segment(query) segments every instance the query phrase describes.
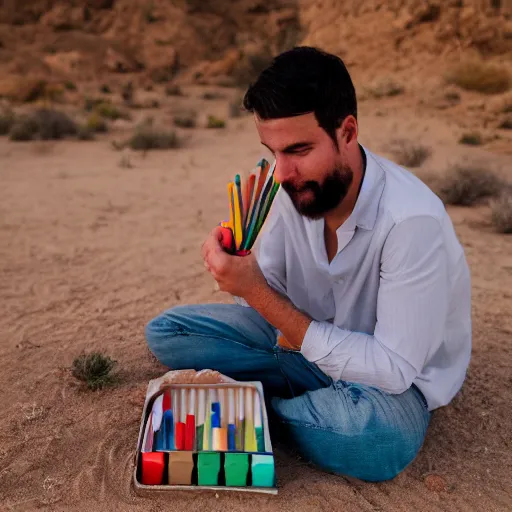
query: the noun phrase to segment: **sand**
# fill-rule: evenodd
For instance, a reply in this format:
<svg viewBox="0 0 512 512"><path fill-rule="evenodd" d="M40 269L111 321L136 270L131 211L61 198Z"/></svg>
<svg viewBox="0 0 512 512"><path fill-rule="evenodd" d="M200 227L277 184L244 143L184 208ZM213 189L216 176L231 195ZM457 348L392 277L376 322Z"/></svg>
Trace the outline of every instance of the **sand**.
<svg viewBox="0 0 512 512"><path fill-rule="evenodd" d="M493 232L488 206L448 209L464 247L472 270L474 329L473 358L466 383L451 405L435 412L425 443L416 460L395 480L375 485L319 472L278 444L276 451L279 496L252 496L224 493L176 493L167 497L143 498L136 496L130 484L142 405L147 382L167 371L147 351L143 333L144 324L161 311L178 304L231 301L226 295L215 291L214 284L202 265L199 246L210 229L227 215L225 185L236 172L249 168L263 155L250 117L229 120L226 130L189 130L185 146L178 150L140 154L114 151L110 142L121 135L115 132L92 142L12 143L0 138L0 362L0 509L9 511L50 510L83 511L231 510L236 511L305 511L512 510L512 341L512 237ZM433 148L433 155L419 171L426 176L441 172L462 158L482 162L505 173L511 168L510 144L503 143L494 151L457 145L461 127L440 112L414 108L400 98L361 103L361 142L374 151L389 156L389 141L397 136L417 139ZM114 388L96 392L85 391L67 370L76 356L90 350L104 350L117 360L122 382ZM212 103L212 108L223 109L223 104Z"/></svg>

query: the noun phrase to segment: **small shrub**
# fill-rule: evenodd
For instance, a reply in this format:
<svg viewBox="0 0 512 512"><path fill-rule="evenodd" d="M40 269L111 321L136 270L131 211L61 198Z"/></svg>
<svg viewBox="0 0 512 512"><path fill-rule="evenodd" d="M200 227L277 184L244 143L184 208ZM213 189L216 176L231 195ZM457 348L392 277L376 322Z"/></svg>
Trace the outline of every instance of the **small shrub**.
<svg viewBox="0 0 512 512"><path fill-rule="evenodd" d="M160 130L148 125L141 125L136 130L133 136L129 139L127 144L134 150L145 151L155 149L174 149L180 147L180 140L174 131L168 131Z"/></svg>
<svg viewBox="0 0 512 512"><path fill-rule="evenodd" d="M95 113L103 117L111 120L124 119L129 119L129 115L127 113L123 112L116 106L108 102L103 102L96 105L94 109Z"/></svg>
<svg viewBox="0 0 512 512"><path fill-rule="evenodd" d="M130 81L123 85L121 93L123 100L125 104L129 105L133 102L134 90L133 83Z"/></svg>
<svg viewBox="0 0 512 512"><path fill-rule="evenodd" d="M130 160L128 156L124 155L123 155L120 160L118 165L121 168L129 169L134 167Z"/></svg>
<svg viewBox="0 0 512 512"><path fill-rule="evenodd" d="M209 115L208 118L207 124L207 128L217 129L221 128L225 128L226 124L224 120L216 117L212 115Z"/></svg>
<svg viewBox="0 0 512 512"><path fill-rule="evenodd" d="M462 144L476 146L481 145L483 142L481 135L477 132L473 132L469 133L464 133L459 140L459 143Z"/></svg>
<svg viewBox="0 0 512 512"><path fill-rule="evenodd" d="M387 78L379 81L375 83L366 89L366 92L371 96L375 98L390 97L396 96L400 95L404 93L404 87L391 79Z"/></svg>
<svg viewBox="0 0 512 512"><path fill-rule="evenodd" d="M156 22L160 19L159 18L155 16L153 12L154 6L152 1L150 1L147 6L144 10L144 18L146 22L150 24Z"/></svg>
<svg viewBox="0 0 512 512"><path fill-rule="evenodd" d="M111 94L112 92L111 88L106 84L103 84L100 88L100 92L106 94Z"/></svg>
<svg viewBox="0 0 512 512"><path fill-rule="evenodd" d="M77 89L77 87L74 82L73 82L69 80L64 83L64 85L65 89L71 91L76 91Z"/></svg>
<svg viewBox="0 0 512 512"><path fill-rule="evenodd" d="M229 116L232 118L237 118L241 116L244 112L243 106L242 104L243 98L239 97L234 98L229 104Z"/></svg>
<svg viewBox="0 0 512 512"><path fill-rule="evenodd" d="M93 133L106 133L108 130L108 126L104 118L99 115L97 112L91 114L88 118L85 127Z"/></svg>
<svg viewBox="0 0 512 512"><path fill-rule="evenodd" d="M511 130L512 128L512 117L507 117L499 124L498 128L502 129Z"/></svg>
<svg viewBox="0 0 512 512"><path fill-rule="evenodd" d="M80 381L85 382L90 390L96 390L104 388L115 383L117 379L111 372L116 364L116 361L101 353L97 352L93 352L88 354L83 354L73 360L71 371L73 376Z"/></svg>
<svg viewBox="0 0 512 512"><path fill-rule="evenodd" d="M87 141L94 140L94 131L90 129L87 125L79 125L77 128L77 139L83 141Z"/></svg>
<svg viewBox="0 0 512 512"><path fill-rule="evenodd" d="M216 92L210 92L206 91L202 96L203 99L208 100L213 100L222 99L225 97L221 94Z"/></svg>
<svg viewBox="0 0 512 512"><path fill-rule="evenodd" d="M470 206L485 198L496 196L500 191L503 185L501 180L492 172L484 167L474 166L462 166L458 165L450 175L447 175L439 185L439 197L447 204L465 206Z"/></svg>
<svg viewBox="0 0 512 512"><path fill-rule="evenodd" d="M77 132L77 127L75 122L66 114L57 110L49 109L40 109L31 114L38 127L38 131L39 137L43 140L54 140L61 139L67 136L74 136Z"/></svg>
<svg viewBox="0 0 512 512"><path fill-rule="evenodd" d="M491 202L491 219L496 231L506 234L512 234L512 192L509 190L503 193L496 199Z"/></svg>
<svg viewBox="0 0 512 512"><path fill-rule="evenodd" d="M478 92L486 94L496 94L506 92L512 85L512 79L506 68L496 65L477 60L463 62L458 65L446 75L446 80L450 83L454 84L464 89Z"/></svg>
<svg viewBox="0 0 512 512"><path fill-rule="evenodd" d="M34 139L38 131L38 126L34 119L30 116L21 116L15 120L10 130L9 135L9 139L13 141L29 141Z"/></svg>
<svg viewBox="0 0 512 512"><path fill-rule="evenodd" d="M431 155L431 149L423 145L405 140L397 140L392 145L391 151L394 153L396 161L400 165L413 168L421 166L424 161Z"/></svg>
<svg viewBox="0 0 512 512"><path fill-rule="evenodd" d="M165 94L168 96L182 96L184 95L182 90L180 86L178 85L167 85L165 89Z"/></svg>
<svg viewBox="0 0 512 512"><path fill-rule="evenodd" d="M272 53L269 47L265 45L257 52L243 56L238 64L233 71L233 77L235 84L241 87L246 87L255 80L262 71L269 66L272 60Z"/></svg>
<svg viewBox="0 0 512 512"><path fill-rule="evenodd" d="M7 110L0 113L0 136L8 135L15 121L15 114L11 110Z"/></svg>
<svg viewBox="0 0 512 512"><path fill-rule="evenodd" d="M195 114L186 114L179 116L175 116L173 121L175 126L182 128L195 128L196 126L196 118Z"/></svg>
<svg viewBox="0 0 512 512"><path fill-rule="evenodd" d="M92 111L99 105L104 104L105 100L101 98L96 98L86 97L84 101L84 108L87 112L91 112Z"/></svg>

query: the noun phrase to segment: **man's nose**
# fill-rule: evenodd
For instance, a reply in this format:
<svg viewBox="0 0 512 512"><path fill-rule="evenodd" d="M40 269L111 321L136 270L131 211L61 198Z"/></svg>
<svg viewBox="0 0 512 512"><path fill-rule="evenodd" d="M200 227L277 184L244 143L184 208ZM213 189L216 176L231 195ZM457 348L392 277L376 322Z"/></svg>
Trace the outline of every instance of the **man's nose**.
<svg viewBox="0 0 512 512"><path fill-rule="evenodd" d="M286 182L297 174L295 166L291 160L285 157L281 157L277 156L276 159L276 166L274 172L274 176L276 180L280 183Z"/></svg>

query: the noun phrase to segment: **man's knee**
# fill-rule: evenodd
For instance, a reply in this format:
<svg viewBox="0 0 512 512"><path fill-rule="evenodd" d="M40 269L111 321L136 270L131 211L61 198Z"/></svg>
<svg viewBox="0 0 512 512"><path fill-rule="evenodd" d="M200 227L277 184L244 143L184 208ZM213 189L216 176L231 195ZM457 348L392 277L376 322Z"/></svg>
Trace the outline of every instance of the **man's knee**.
<svg viewBox="0 0 512 512"><path fill-rule="evenodd" d="M379 399L379 391L366 391L359 386L335 384L333 386L310 392L290 400L274 400L273 405L290 439L305 458L328 472L350 476L369 481L382 481L392 479L404 469L416 456L421 447L428 424L428 414L421 410L423 406L418 402L417 407L406 408L411 416L404 422L394 415L401 410L400 403L389 404Z"/></svg>
<svg viewBox="0 0 512 512"><path fill-rule="evenodd" d="M148 346L154 355L162 362L163 353L169 350L172 343L173 339L186 333L182 321L186 313L186 306L178 306L161 314L152 319L145 327L145 335Z"/></svg>

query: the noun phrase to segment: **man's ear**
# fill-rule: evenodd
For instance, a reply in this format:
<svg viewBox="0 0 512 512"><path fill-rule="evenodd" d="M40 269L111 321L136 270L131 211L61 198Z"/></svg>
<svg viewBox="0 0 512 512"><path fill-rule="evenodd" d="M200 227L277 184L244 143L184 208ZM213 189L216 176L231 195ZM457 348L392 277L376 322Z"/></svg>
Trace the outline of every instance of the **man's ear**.
<svg viewBox="0 0 512 512"><path fill-rule="evenodd" d="M352 143L357 142L358 128L357 121L353 115L348 115L344 120L340 127L341 131L341 136L342 140L348 145Z"/></svg>

